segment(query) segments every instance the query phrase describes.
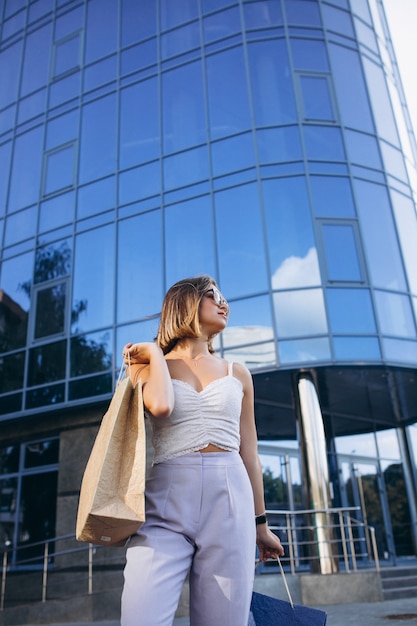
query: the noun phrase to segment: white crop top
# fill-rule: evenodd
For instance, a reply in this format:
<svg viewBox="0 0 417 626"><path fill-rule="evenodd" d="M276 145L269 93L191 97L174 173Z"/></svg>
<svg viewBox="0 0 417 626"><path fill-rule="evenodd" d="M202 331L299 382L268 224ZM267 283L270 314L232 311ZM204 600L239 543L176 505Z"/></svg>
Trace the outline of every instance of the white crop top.
<svg viewBox="0 0 417 626"><path fill-rule="evenodd" d="M228 451L239 451L240 445L240 418L242 403L243 391L241 382L233 375L233 363L229 363L228 375L214 380L198 393L192 386L184 381L172 379L174 389L175 401L174 409L168 418L156 418L147 413L152 425L152 440L154 448L154 464L182 455L200 450L211 444Z"/></svg>

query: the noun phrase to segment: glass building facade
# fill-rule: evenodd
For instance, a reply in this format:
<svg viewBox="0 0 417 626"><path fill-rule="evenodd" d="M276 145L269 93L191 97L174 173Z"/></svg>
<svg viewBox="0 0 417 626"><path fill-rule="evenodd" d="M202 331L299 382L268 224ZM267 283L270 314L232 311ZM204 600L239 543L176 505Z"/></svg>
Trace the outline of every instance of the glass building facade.
<svg viewBox="0 0 417 626"><path fill-rule="evenodd" d="M0 543L18 545L72 530L85 455L76 452L88 444L112 393L124 343L154 338L164 291L178 279L202 273L213 274L231 305L230 323L215 347L225 358L245 363L253 372L260 448L267 474L284 487L267 501L278 508L301 507L308 494L303 496L297 383L300 372L311 376L320 404L334 506L360 505L378 529L378 550L388 561L417 553L417 290L416 147L381 0L0 0ZM43 485L53 506L43 508L41 529L30 522L31 480Z"/></svg>

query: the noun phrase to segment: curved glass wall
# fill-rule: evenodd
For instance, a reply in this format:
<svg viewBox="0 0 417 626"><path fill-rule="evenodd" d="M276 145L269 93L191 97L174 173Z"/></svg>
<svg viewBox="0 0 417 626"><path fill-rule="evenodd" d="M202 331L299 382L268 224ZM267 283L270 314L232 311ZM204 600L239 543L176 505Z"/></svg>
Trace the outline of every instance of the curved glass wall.
<svg viewBox="0 0 417 626"><path fill-rule="evenodd" d="M339 363L417 366L416 306L417 225L413 193L417 192L414 164L415 147L380 2L356 0L185 0L180 3L127 0L6 0L1 4L0 93L0 235L2 243L0 278L0 411L4 416L109 395L124 342L154 337L163 293L171 283L190 274L209 273L215 276L232 306L230 324L219 345L227 357L244 362L251 368L291 368Z"/></svg>

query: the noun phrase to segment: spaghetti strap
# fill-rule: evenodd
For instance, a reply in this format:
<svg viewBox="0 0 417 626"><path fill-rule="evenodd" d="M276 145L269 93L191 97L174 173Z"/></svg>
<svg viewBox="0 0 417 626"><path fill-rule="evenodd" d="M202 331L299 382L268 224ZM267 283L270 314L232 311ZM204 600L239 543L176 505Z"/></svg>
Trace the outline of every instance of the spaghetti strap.
<svg viewBox="0 0 417 626"><path fill-rule="evenodd" d="M233 367L234 363L233 362L229 362L228 367L228 376L233 376Z"/></svg>

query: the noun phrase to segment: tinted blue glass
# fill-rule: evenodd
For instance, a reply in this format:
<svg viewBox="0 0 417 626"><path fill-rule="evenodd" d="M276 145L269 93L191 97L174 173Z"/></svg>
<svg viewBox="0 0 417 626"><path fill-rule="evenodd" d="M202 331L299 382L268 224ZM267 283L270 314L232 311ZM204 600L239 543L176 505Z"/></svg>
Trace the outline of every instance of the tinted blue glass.
<svg viewBox="0 0 417 626"><path fill-rule="evenodd" d="M186 151L164 159L164 191L195 183L209 178L209 173L208 146Z"/></svg>
<svg viewBox="0 0 417 626"><path fill-rule="evenodd" d="M375 137L351 130L347 129L345 131L345 140L347 148L348 157L351 162L364 165L368 167L373 167L377 169L382 169L382 165L378 145Z"/></svg>
<svg viewBox="0 0 417 626"><path fill-rule="evenodd" d="M84 6L82 5L77 7L72 10L65 13L61 16L56 18L55 25L55 40L57 41L82 28L84 24Z"/></svg>
<svg viewBox="0 0 417 626"><path fill-rule="evenodd" d="M318 338L314 339L305 339L289 341L279 341L278 345L279 359L281 364L304 363L329 360L331 357L329 341L327 338Z"/></svg>
<svg viewBox="0 0 417 626"><path fill-rule="evenodd" d="M165 228L166 250L165 263L167 284L171 284L185 277L201 274L215 275L214 246L214 228L211 203L209 195L170 206L165 208ZM187 227L183 228L186 223Z"/></svg>
<svg viewBox="0 0 417 626"><path fill-rule="evenodd" d="M123 347L128 343L133 343L145 341L153 341L157 333L159 322L159 318L148 320L132 324L124 325L117 328L116 350L115 359L116 365L119 370L122 365L122 355Z"/></svg>
<svg viewBox="0 0 417 626"><path fill-rule="evenodd" d="M327 77L307 76L300 76L300 82L302 95L304 116L305 120L312 120L335 121L335 116L330 91L329 83Z"/></svg>
<svg viewBox="0 0 417 626"><path fill-rule="evenodd" d="M379 291L375 291L375 299L381 333L385 335L390 335L398 337L411 338L416 337L416 329L413 314L409 297L407 296L394 293Z"/></svg>
<svg viewBox="0 0 417 626"><path fill-rule="evenodd" d="M41 171L43 147L43 128L37 128L29 132L16 138L15 143L10 185L9 206L9 212L11 212L37 202L39 195L39 181L41 177Z"/></svg>
<svg viewBox="0 0 417 626"><path fill-rule="evenodd" d="M172 3L171 0L160 0L160 13L161 29L168 29L191 20L198 18L198 4L193 0L183 0L180 2Z"/></svg>
<svg viewBox="0 0 417 626"><path fill-rule="evenodd" d="M245 2L243 5L244 16L246 29L260 28L264 28L272 26L282 25L283 21L281 5L279 0L256 0L252 2Z"/></svg>
<svg viewBox="0 0 417 626"><path fill-rule="evenodd" d="M212 139L218 138L244 130L250 129L251 125L247 81L243 51L241 46L212 56L207 58L207 74L210 130Z"/></svg>
<svg viewBox="0 0 417 626"><path fill-rule="evenodd" d="M115 55L100 61L89 67L85 68L84 73L84 91L92 90L104 84L112 81L117 78L118 70L118 57Z"/></svg>
<svg viewBox="0 0 417 626"><path fill-rule="evenodd" d="M381 137L394 144L399 146L399 140L389 94L385 78L383 69L364 56L363 62L367 83L369 93L377 132Z"/></svg>
<svg viewBox="0 0 417 626"><path fill-rule="evenodd" d="M27 36L25 46L22 78L21 95L26 95L35 90L46 85L48 81L50 65L50 51L52 23L47 25Z"/></svg>
<svg viewBox="0 0 417 626"><path fill-rule="evenodd" d="M307 289L303 290L286 291L274 293L273 297L278 334L279 337L292 337L314 335L328 333L327 325L325 307L322 289Z"/></svg>
<svg viewBox="0 0 417 626"><path fill-rule="evenodd" d="M319 285L321 281L311 217L304 176L291 178L263 181L263 194L270 261L272 284L274 288L279 288L314 285Z"/></svg>
<svg viewBox="0 0 417 626"><path fill-rule="evenodd" d="M82 126L80 144L80 155L79 180L81 184L101 177L111 173L116 169L116 96L112 94L106 97L85 106L82 112Z"/></svg>
<svg viewBox="0 0 417 626"><path fill-rule="evenodd" d="M363 75L362 66L357 52L341 46L333 44L329 44L329 51L333 73L333 77L339 113L342 121L345 126L351 127L369 132L373 132L374 128L367 92Z"/></svg>
<svg viewBox="0 0 417 626"><path fill-rule="evenodd" d="M385 358L390 361L401 363L406 363L417 364L417 342L384 338L382 339L384 354Z"/></svg>
<svg viewBox="0 0 417 626"><path fill-rule="evenodd" d="M9 174L11 162L11 142L8 142L0 147L0 170L2 173L3 184L0 185L0 216L4 215L5 211L8 186L5 182L9 179Z"/></svg>
<svg viewBox="0 0 417 626"><path fill-rule="evenodd" d="M121 169L126 168L139 163L148 161L159 157L160 147L160 128L158 108L158 83L156 78L151 78L121 91L120 110L120 150L119 157Z"/></svg>
<svg viewBox="0 0 417 626"><path fill-rule="evenodd" d="M115 246L114 225L110 225L78 235L75 243L73 283L73 296L71 316L72 325L71 329L73 333L85 332L112 325L114 318L114 308L111 304L115 298L114 286L115 282Z"/></svg>
<svg viewBox="0 0 417 626"><path fill-rule="evenodd" d="M369 26L365 24L360 20L355 18L354 22L358 40L362 44L366 46L372 50L375 54L379 54L378 45L374 30Z"/></svg>
<svg viewBox="0 0 417 626"><path fill-rule="evenodd" d="M372 20L368 4L363 3L362 0L350 0L350 4L353 12L360 17L365 21L372 24Z"/></svg>
<svg viewBox="0 0 417 626"><path fill-rule="evenodd" d="M317 160L344 160L345 156L341 133L339 128L332 128L321 126L311 126L303 126L303 131L307 156L308 159Z"/></svg>
<svg viewBox="0 0 417 626"><path fill-rule="evenodd" d="M215 193L216 226L219 257L219 277L222 288L229 297L236 297L265 290L268 285L262 226L259 203L259 194L256 184L250 184Z"/></svg>
<svg viewBox="0 0 417 626"><path fill-rule="evenodd" d="M350 181L347 177L315 176L311 176L309 180L315 214L320 217L355 217L355 210Z"/></svg>
<svg viewBox="0 0 417 626"><path fill-rule="evenodd" d="M72 267L72 239L65 239L56 241L47 245L38 247L36 251L34 274L34 284L38 284L44 282L69 275ZM63 286L63 282L59 284Z"/></svg>
<svg viewBox="0 0 417 626"><path fill-rule="evenodd" d="M381 355L380 348L378 339L374 337L352 337L335 337L333 340L334 346L335 358L339 361L347 360L354 361L381 360Z"/></svg>
<svg viewBox="0 0 417 626"><path fill-rule="evenodd" d="M320 13L318 3L310 0L284 0L286 17L288 24L294 25L317 26L321 25Z"/></svg>
<svg viewBox="0 0 417 626"><path fill-rule="evenodd" d="M261 164L296 161L302 159L302 150L298 126L286 126L288 127L259 130L256 133L258 152L258 159Z"/></svg>
<svg viewBox="0 0 417 626"><path fill-rule="evenodd" d="M134 202L140 199L159 194L161 190L161 181L160 162L156 161L146 165L138 167L128 171L124 172L119 175L119 204L124 204Z"/></svg>
<svg viewBox="0 0 417 626"><path fill-rule="evenodd" d="M75 195L74 191L71 191L42 202L40 208L39 232L42 232L56 228L72 222L74 218L75 202Z"/></svg>
<svg viewBox="0 0 417 626"><path fill-rule="evenodd" d="M23 376L25 369L25 352L21 352L0 358L0 393L5 393L19 389L23 387ZM3 343L3 332L0 330L0 351L5 352L9 347L8 345Z"/></svg>
<svg viewBox="0 0 417 626"><path fill-rule="evenodd" d="M405 290L405 279L387 192L384 186L360 180L354 180L354 186L357 208L361 224L361 232L368 263L368 271L374 286L392 289Z"/></svg>
<svg viewBox="0 0 417 626"><path fill-rule="evenodd" d="M200 47L200 26L198 22L193 22L182 27L178 27L174 30L161 35L161 56L163 60L181 54Z"/></svg>
<svg viewBox="0 0 417 626"><path fill-rule="evenodd" d="M102 331L85 335L79 335L71 338L70 347L70 377L81 376L93 373L104 371L112 367L112 360L113 334L111 330Z"/></svg>
<svg viewBox="0 0 417 626"><path fill-rule="evenodd" d="M78 110L74 110L57 118L53 119L47 123L45 150L50 150L54 148L77 138L78 132L78 128L79 114Z"/></svg>
<svg viewBox="0 0 417 626"><path fill-rule="evenodd" d="M121 35L122 45L125 46L150 36L155 35L157 22L156 18L157 6L157 2L147 2L141 3L140 10L140 14L138 17L138 5L137 0L122 0L122 8L121 13L122 17L121 24Z"/></svg>
<svg viewBox="0 0 417 626"><path fill-rule="evenodd" d="M216 40L228 37L241 31L242 27L240 17L239 7L231 7L231 8L204 18L203 25L204 40L206 44Z"/></svg>
<svg viewBox="0 0 417 626"><path fill-rule="evenodd" d="M315 40L292 38L290 39L293 62L295 69L301 70L322 71L328 71L329 69L326 48L324 42Z"/></svg>
<svg viewBox="0 0 417 626"><path fill-rule="evenodd" d="M53 0L38 0L34 2L29 6L29 22L34 21L52 11L54 4Z"/></svg>
<svg viewBox="0 0 417 626"><path fill-rule="evenodd" d="M116 181L114 176L112 176L78 189L77 217L78 219L85 218L95 214L105 211L114 207L116 203Z"/></svg>
<svg viewBox="0 0 417 626"><path fill-rule="evenodd" d="M18 124L22 123L29 119L33 118L40 115L44 114L46 105L46 89L41 89L41 90L32 95L20 100L18 108Z"/></svg>
<svg viewBox="0 0 417 626"><path fill-rule="evenodd" d="M202 4L203 12L209 12L214 10L219 9L228 5L237 4L236 0L202 0Z"/></svg>
<svg viewBox="0 0 417 626"><path fill-rule="evenodd" d="M352 225L323 224L322 228L327 267L327 273L329 281L361 281L363 277L360 267L354 230Z"/></svg>
<svg viewBox="0 0 417 626"><path fill-rule="evenodd" d="M212 163L213 173L214 176L220 176L232 171L252 167L255 165L255 155L254 150L253 137L251 133L245 133L245 134L219 141L211 144Z"/></svg>
<svg viewBox="0 0 417 626"><path fill-rule="evenodd" d="M223 345L227 347L272 340L274 336L271 304L269 296L261 296L232 302L230 305L230 314L227 328L222 334Z"/></svg>
<svg viewBox="0 0 417 626"><path fill-rule="evenodd" d="M79 34L77 34L72 37L56 44L54 53L54 60L53 75L57 76L77 67L80 65L80 49L81 39Z"/></svg>
<svg viewBox="0 0 417 626"><path fill-rule="evenodd" d="M407 173L406 169L403 155L401 151L391 146L382 140L380 143L381 150L386 171L391 175L408 182Z"/></svg>
<svg viewBox="0 0 417 626"><path fill-rule="evenodd" d="M55 381L65 378L66 341L61 341L47 344L31 349L29 353L29 366L27 380L28 386L40 385L46 383Z"/></svg>
<svg viewBox="0 0 417 626"><path fill-rule="evenodd" d="M190 147L205 142L207 138L202 72L202 63L198 61L175 69L163 74L162 78L163 102L163 142L164 152L168 153Z"/></svg>
<svg viewBox="0 0 417 626"><path fill-rule="evenodd" d="M353 334L366 333L368 334L376 332L375 322L372 304L369 291L362 289L326 289L326 295L328 312L331 329L333 333L349 333Z"/></svg>
<svg viewBox="0 0 417 626"><path fill-rule="evenodd" d="M44 189L44 194L47 195L49 194L73 185L74 181L75 153L75 145L70 145L60 150L49 154L46 156L46 167Z"/></svg>
<svg viewBox="0 0 417 626"><path fill-rule="evenodd" d="M68 101L76 98L80 95L81 85L81 72L76 72L62 79L50 84L49 93L49 108L54 108Z"/></svg>
<svg viewBox="0 0 417 626"><path fill-rule="evenodd" d="M13 125L14 127L15 119L16 105L12 105L0 112L0 135L12 129ZM1 94L1 89L0 92Z"/></svg>
<svg viewBox="0 0 417 626"><path fill-rule="evenodd" d="M13 258L8 260L3 261L1 268L1 288L10 299L21 308L23 312L21 317L27 324L27 313L29 312L30 300L30 290L32 278L33 266L34 252L30 252Z"/></svg>
<svg viewBox="0 0 417 626"><path fill-rule="evenodd" d="M88 63L113 52L116 51L118 27L114 27L118 24L118 4L112 0L90 0L87 5L87 17L85 47L85 61Z"/></svg>
<svg viewBox="0 0 417 626"><path fill-rule="evenodd" d="M159 313L162 304L163 294L163 277L162 220L160 211L153 211L120 222L118 233L118 257L117 308L117 322L135 320ZM132 241L137 242L132 245Z"/></svg>
<svg viewBox="0 0 417 626"><path fill-rule="evenodd" d="M327 30L340 33L347 37L354 38L355 34L352 22L352 19L348 11L344 11L335 7L330 6L324 3L322 8L323 12L323 22Z"/></svg>
<svg viewBox="0 0 417 626"><path fill-rule="evenodd" d="M18 212L10 216L6 219L5 234L5 239L4 244L8 246L34 236L36 232L37 208L31 206L31 208Z"/></svg>
<svg viewBox="0 0 417 626"><path fill-rule="evenodd" d="M26 18L26 11L22 10L14 15L9 19L3 22L2 34L2 38L4 41L16 34L24 29Z"/></svg>
<svg viewBox="0 0 417 626"><path fill-rule="evenodd" d="M276 363L277 359L276 354L276 347L274 342L263 342L265 343L253 344L243 347L233 347L235 348L225 350L224 357L229 361L242 363L252 370L256 368L264 367ZM242 340L245 335L249 341L252 335L251 331L256 330L247 328L242 332ZM214 341L214 346L217 351L218 347ZM222 334L222 338L227 331L227 329ZM261 337L262 331L257 335Z"/></svg>
<svg viewBox="0 0 417 626"><path fill-rule="evenodd" d="M120 62L121 66L121 73L122 75L134 72L148 66L156 64L157 60L157 39L155 38L129 48L126 50L121 52L121 58Z"/></svg>
<svg viewBox="0 0 417 626"><path fill-rule="evenodd" d="M417 295L417 248L416 244L417 240L417 220L415 207L411 199L391 189L391 197L393 205L395 218L401 244L402 253L410 288L413 293Z"/></svg>
<svg viewBox="0 0 417 626"><path fill-rule="evenodd" d="M11 103L16 100L18 94L20 70L23 41L18 42L0 53L0 84L2 87L0 90L0 109L2 109Z"/></svg>
<svg viewBox="0 0 417 626"><path fill-rule="evenodd" d="M271 40L273 41L255 42L248 44L249 64L253 106L256 126L263 126L286 123L297 120L295 100L289 65L287 48L285 40Z"/></svg>

